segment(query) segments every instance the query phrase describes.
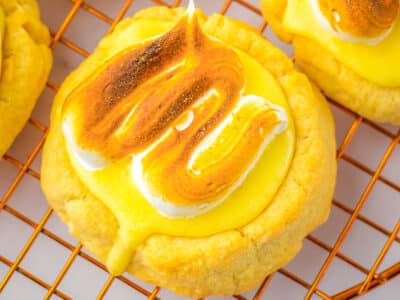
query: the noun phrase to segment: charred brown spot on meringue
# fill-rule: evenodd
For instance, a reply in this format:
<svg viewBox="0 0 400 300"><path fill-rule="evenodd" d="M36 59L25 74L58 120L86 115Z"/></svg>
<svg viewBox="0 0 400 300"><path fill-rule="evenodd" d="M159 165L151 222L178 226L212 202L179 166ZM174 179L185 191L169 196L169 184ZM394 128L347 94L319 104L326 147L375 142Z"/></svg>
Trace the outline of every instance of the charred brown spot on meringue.
<svg viewBox="0 0 400 300"><path fill-rule="evenodd" d="M76 141L82 149L95 151L107 160L115 161L148 151L142 161L144 180L171 202L179 204L196 204L213 201L225 193L240 177L249 166L266 137L281 120L272 109L249 112L248 117L243 119L243 124L247 124L246 130L225 160L216 162L199 174L188 168L189 161L196 148L237 106L245 83L243 68L238 55L232 50L209 38L203 33L196 17L186 16L171 30L160 37L145 44L124 52L111 59L105 67L67 97L63 110L64 117L73 115L73 128ZM182 116L189 113L193 116L188 125L179 127ZM210 95L206 100L202 99L205 95Z"/></svg>
<svg viewBox="0 0 400 300"><path fill-rule="evenodd" d="M389 30L397 19L400 1L398 0L318 0L321 11L331 25L333 29L358 37L371 38L379 37Z"/></svg>

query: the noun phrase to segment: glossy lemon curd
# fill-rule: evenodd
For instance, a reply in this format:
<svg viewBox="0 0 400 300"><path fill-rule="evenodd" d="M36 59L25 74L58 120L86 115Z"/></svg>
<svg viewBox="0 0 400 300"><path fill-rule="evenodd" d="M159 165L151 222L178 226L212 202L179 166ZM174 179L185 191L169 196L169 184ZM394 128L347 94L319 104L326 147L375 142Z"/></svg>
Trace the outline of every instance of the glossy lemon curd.
<svg viewBox="0 0 400 300"><path fill-rule="evenodd" d="M232 48L241 60L245 82L243 96L251 94L262 97L284 109L288 118L288 128L273 139L241 185L234 190L221 204L206 213L190 218L169 218L162 215L151 205L141 193L133 180L131 170L132 161L130 157L118 161L100 170L94 171L89 171L84 168L75 157L67 143L67 149L74 169L82 181L94 195L104 202L116 217L120 225L117 240L110 252L107 262L107 266L112 273L119 274L125 271L135 247L152 234L157 233L175 236L190 237L203 237L240 227L248 223L255 218L269 205L287 174L293 156L295 143L295 133L293 121L290 114L290 109L279 84L271 74L255 60L242 51ZM143 40L155 37L166 32L174 25L156 20L143 20L139 19L132 24L136 28L130 38L140 44ZM241 134L241 129L237 127L237 134ZM225 47L231 47L220 42Z"/></svg>
<svg viewBox="0 0 400 300"><path fill-rule="evenodd" d="M321 25L313 11L310 0L305 1L295 0L288 0L288 5L284 17L283 24L286 31L297 35L306 37L317 42L324 47L336 57L339 61L362 77L382 86L389 87L400 87L400 17L398 17L389 36L377 44L373 45L366 43L356 43L342 40Z"/></svg>

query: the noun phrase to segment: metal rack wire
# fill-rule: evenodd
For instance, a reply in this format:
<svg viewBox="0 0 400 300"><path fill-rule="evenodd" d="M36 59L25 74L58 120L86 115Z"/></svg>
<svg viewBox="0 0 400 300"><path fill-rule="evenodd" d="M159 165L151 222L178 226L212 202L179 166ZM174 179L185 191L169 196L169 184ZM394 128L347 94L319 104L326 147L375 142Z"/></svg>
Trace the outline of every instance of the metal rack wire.
<svg viewBox="0 0 400 300"><path fill-rule="evenodd" d="M353 121L337 150L337 160L347 162L370 177L357 202L353 207L334 198L333 205L349 215L346 222L332 246L313 235L308 236L307 240L328 253L322 264L318 266L319 270L312 281L305 279L301 276L284 268L267 277L251 297L253 299L262 299L268 292L269 286L272 280L278 273L304 287L306 291L305 300L316 296L323 299L348 299L366 293L376 287L381 285L400 274L400 261L378 272L380 266L384 258L394 243L400 243L399 233L400 227L400 221L390 230L381 225L362 214L361 210L369 197L373 188L378 181L397 193L400 193L400 184L382 174L385 166L400 142L400 128L395 132L375 123L365 120L332 100L329 100L332 106L351 117ZM0 214L4 210L32 228L32 232L17 256L13 261L0 253L0 262L9 268L0 282L0 293L12 279L15 273L19 273L47 290L44 299L50 299L54 294L62 299L73 299L59 288L60 284L78 256L98 268L105 271L105 266L84 251L81 243L73 244L45 227L53 212L51 208L47 209L38 222L29 217L22 212L10 205L9 200L16 191L21 188L20 184L25 176L30 176L36 180L40 180L40 174L32 168L32 164L40 152L48 132L47 126L35 118L31 118L28 123L40 132L40 137L25 161L22 161L10 154L4 155L3 160L18 170L16 176L11 175L13 180L3 195L0 194ZM68 250L69 256L53 282L47 282L20 265L32 247L39 234L43 234ZM367 268L353 258L343 253L341 248L351 228L356 221L362 222L385 236L386 241L371 267ZM52 33L51 49L54 49L58 44L62 44L84 58L90 53L72 40L67 39L64 34L79 11L83 10L109 25L108 32L112 31L114 27L125 15L130 8L134 1L130 0L123 2L115 17L110 17L94 4L90 4L82 0L69 0L73 4L58 29ZM349 144L357 136L360 125L366 126L391 140L376 168L372 168L364 163L346 153ZM332 264L334 259L339 259L362 273L365 279L351 287L334 294L330 294L320 287L320 282ZM151 290L143 287L124 275L116 277L110 275L98 292L97 299L103 299L114 282L118 281L130 287L149 299L160 299L160 287L155 287ZM243 11L250 11L261 16L259 8L254 4L259 1L231 0L215 1L215 11L223 14L227 13L233 4L240 6ZM167 3L161 0L153 0L155 5L167 5L173 7L181 5L181 0L176 0L171 3ZM47 87L56 93L59 87L55 82L47 81ZM262 34L266 29L268 24L262 20L258 28ZM240 295L234 295L235 299L248 299Z"/></svg>

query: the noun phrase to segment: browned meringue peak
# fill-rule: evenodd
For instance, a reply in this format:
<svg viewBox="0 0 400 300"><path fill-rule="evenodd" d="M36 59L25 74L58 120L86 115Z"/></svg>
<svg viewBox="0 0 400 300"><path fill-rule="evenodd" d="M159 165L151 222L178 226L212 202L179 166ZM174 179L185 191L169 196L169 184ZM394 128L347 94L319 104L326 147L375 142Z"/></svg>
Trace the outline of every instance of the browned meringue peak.
<svg viewBox="0 0 400 300"><path fill-rule="evenodd" d="M122 159L131 155L142 156L140 166L143 178L150 189L162 195L172 203L181 205L207 203L219 200L235 185L253 162L266 139L281 121L275 110L264 102L257 107L242 109L240 115L243 128L237 134L226 134L220 138L220 142L230 142L231 149L217 145L222 151L207 150L197 162L197 172L190 168L190 160L193 154L219 125L238 107L245 82L242 65L238 55L234 51L207 37L202 31L196 17L186 16L170 31L158 38L145 44L127 50L113 58L105 67L90 78L80 87L70 94L63 108L64 118L72 116L75 139L80 148L97 153L107 160L113 161Z"/></svg>
<svg viewBox="0 0 400 300"><path fill-rule="evenodd" d="M321 12L326 18L334 30L346 33L353 36L364 38L375 38L384 35L393 25L398 15L400 0L318 0Z"/></svg>

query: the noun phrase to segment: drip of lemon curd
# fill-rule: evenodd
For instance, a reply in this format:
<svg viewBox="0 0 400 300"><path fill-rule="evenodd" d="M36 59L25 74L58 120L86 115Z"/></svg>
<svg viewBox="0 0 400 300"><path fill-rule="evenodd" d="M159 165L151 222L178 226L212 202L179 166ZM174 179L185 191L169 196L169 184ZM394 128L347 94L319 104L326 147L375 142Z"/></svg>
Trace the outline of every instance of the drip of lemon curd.
<svg viewBox="0 0 400 300"><path fill-rule="evenodd" d="M370 39L345 37L341 35L336 34L324 25L325 22L321 17L318 6L318 1L314 0L288 0L287 8L284 15L283 24L285 31L314 40L329 51L339 61L362 77L384 87L400 87L400 19L399 14L393 24L391 29L382 35L382 39L375 39L378 43L371 43Z"/></svg>
<svg viewBox="0 0 400 300"><path fill-rule="evenodd" d="M246 225L263 211L272 200L287 174L294 151L295 137L294 126L289 107L279 84L267 70L247 54L204 34L194 13L188 13L176 24L155 20L135 19L132 40L138 43L113 57L102 70L93 75L69 95L62 109L64 133L68 152L73 168L87 188L112 211L119 223L118 235L106 263L112 273L119 274L126 270L135 248L146 238L155 233L187 237L203 237Z"/></svg>

